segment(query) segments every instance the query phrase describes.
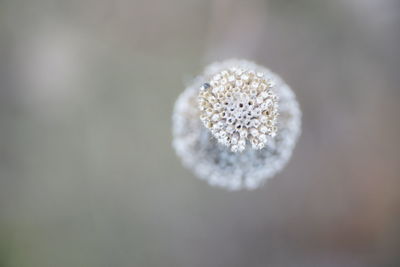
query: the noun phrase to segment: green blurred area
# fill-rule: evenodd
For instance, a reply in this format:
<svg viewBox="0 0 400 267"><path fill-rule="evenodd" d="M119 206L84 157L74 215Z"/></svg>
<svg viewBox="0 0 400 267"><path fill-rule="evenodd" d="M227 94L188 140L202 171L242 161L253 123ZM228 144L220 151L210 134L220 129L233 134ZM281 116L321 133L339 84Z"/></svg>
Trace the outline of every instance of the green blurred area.
<svg viewBox="0 0 400 267"><path fill-rule="evenodd" d="M37 266L295 266L396 266L400 264L399 167L399 80L400 55L399 48L400 5L396 0L282 1L209 1L39 0L1 0L0 5L0 266L10 267ZM303 112L303 134L286 169L262 188L252 192L228 192L208 186L182 167L171 146L171 115L174 102L186 84L210 62L231 57L246 58L268 67L283 77L296 93Z"/></svg>

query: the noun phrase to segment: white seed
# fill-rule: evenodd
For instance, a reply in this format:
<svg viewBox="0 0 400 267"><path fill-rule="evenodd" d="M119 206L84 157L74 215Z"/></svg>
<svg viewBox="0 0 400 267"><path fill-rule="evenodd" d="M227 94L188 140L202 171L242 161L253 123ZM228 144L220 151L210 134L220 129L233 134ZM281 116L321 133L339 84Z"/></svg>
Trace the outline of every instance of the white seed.
<svg viewBox="0 0 400 267"><path fill-rule="evenodd" d="M218 121L219 119L219 115L218 114L214 114L212 117L213 122L214 121Z"/></svg>
<svg viewBox="0 0 400 267"><path fill-rule="evenodd" d="M248 135L248 131L246 129L242 129L242 131L241 129L239 133L241 138L246 138Z"/></svg>
<svg viewBox="0 0 400 267"><path fill-rule="evenodd" d="M267 140L267 138L265 134L262 134L258 136L258 138L260 141L265 143Z"/></svg>
<svg viewBox="0 0 400 267"><path fill-rule="evenodd" d="M229 133L233 133L234 132L234 128L230 125L228 125L226 129L227 132Z"/></svg>
<svg viewBox="0 0 400 267"><path fill-rule="evenodd" d="M232 145L231 150L233 152L237 152L238 150L238 146L236 145Z"/></svg>
<svg viewBox="0 0 400 267"><path fill-rule="evenodd" d="M258 128L260 124L260 121L258 119L254 119L252 122L253 126L256 128Z"/></svg>
<svg viewBox="0 0 400 267"><path fill-rule="evenodd" d="M260 119L260 120L262 123L266 123L268 120L269 119L265 116L261 116Z"/></svg>
<svg viewBox="0 0 400 267"><path fill-rule="evenodd" d="M255 137L259 135L259 133L257 129L253 128L250 129L250 134Z"/></svg>
<svg viewBox="0 0 400 267"><path fill-rule="evenodd" d="M259 85L259 83L257 82L252 82L251 86L254 88L257 88Z"/></svg>
<svg viewBox="0 0 400 267"><path fill-rule="evenodd" d="M264 99L268 97L269 96L267 92L265 91L264 90L261 94L261 97L265 98Z"/></svg>
<svg viewBox="0 0 400 267"><path fill-rule="evenodd" d="M261 149L264 148L265 144L262 142L261 142L257 144L257 149Z"/></svg>
<svg viewBox="0 0 400 267"><path fill-rule="evenodd" d="M243 81L241 80L236 80L235 84L237 87L241 87L243 85Z"/></svg>
<svg viewBox="0 0 400 267"><path fill-rule="evenodd" d="M241 139L238 141L238 145L241 146L243 146L244 147L246 143L247 142L243 139Z"/></svg>
<svg viewBox="0 0 400 267"><path fill-rule="evenodd" d="M216 81L220 80L221 79L221 75L219 74L216 75L212 78Z"/></svg>
<svg viewBox="0 0 400 267"><path fill-rule="evenodd" d="M243 74L242 76L241 74L241 79L245 81L247 81L249 78L249 76L245 74Z"/></svg>
<svg viewBox="0 0 400 267"><path fill-rule="evenodd" d="M265 134L266 133L268 132L268 128L265 126L261 126L260 128L260 132Z"/></svg>

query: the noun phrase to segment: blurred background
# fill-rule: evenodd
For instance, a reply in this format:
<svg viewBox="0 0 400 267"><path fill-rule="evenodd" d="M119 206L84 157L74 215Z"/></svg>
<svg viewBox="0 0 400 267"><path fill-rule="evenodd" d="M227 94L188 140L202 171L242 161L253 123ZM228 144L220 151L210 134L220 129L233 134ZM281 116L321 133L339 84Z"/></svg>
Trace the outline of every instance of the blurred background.
<svg viewBox="0 0 400 267"><path fill-rule="evenodd" d="M272 0L268 1L188 0L151 1L105 0L0 0L0 267L127 266L261 266L357 266L400 266L400 119L400 50L400 2L395 0ZM230 192L208 186L182 167L171 146L171 114L175 100L186 84L210 62L232 57L246 58L268 67L283 77L297 94L303 113L303 132L292 158L283 172L256 191Z"/></svg>

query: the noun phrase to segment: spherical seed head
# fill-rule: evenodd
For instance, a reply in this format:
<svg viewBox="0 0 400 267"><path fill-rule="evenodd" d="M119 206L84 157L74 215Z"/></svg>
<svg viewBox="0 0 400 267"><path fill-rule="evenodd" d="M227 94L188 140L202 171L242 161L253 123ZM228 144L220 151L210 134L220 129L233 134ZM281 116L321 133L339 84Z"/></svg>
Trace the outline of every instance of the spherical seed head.
<svg viewBox="0 0 400 267"><path fill-rule="evenodd" d="M251 144L251 147L256 150L264 148L268 140L267 136L274 137L277 130L276 124L278 115L278 98L272 90L272 82L265 78L263 73L245 69L232 67L218 72L212 76L210 81L208 81L201 86L198 97L198 101L200 113L200 118L204 126L209 129L218 142L229 147L232 152L242 152L246 147L246 143Z"/></svg>
<svg viewBox="0 0 400 267"><path fill-rule="evenodd" d="M220 62L215 62L207 66L202 73L190 82L178 98L175 104L172 118L173 126L173 146L182 163L199 178L206 181L211 185L231 190L247 189L252 190L262 185L270 178L276 175L288 163L301 131L301 110L294 93L281 77L264 67L246 60L231 59ZM268 142L263 149L246 149L240 153L230 151L235 148L233 144L229 147L218 143L211 132L200 119L199 99L199 92L205 82L211 86L213 75L232 68L239 68L256 71L256 75L264 78L273 85L271 89L279 98L279 118L278 127L275 138L270 138L261 134L268 128L259 127L259 138L269 138ZM249 131L243 129L232 138L232 144L236 143L237 148L248 143ZM233 131L234 124L226 127L228 133ZM215 127L222 127L223 122L218 122ZM232 82L232 77L228 78L228 82ZM260 122L266 121L262 118Z"/></svg>

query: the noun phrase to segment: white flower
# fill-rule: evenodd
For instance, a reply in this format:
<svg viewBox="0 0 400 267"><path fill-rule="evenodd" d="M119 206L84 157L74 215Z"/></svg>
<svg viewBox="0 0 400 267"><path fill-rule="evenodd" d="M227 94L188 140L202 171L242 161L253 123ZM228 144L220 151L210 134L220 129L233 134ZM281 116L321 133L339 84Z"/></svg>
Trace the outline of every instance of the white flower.
<svg viewBox="0 0 400 267"><path fill-rule="evenodd" d="M227 146L234 152L242 152L246 147L246 141L247 139L254 149L261 149L265 146L268 139L263 134L261 139L258 131L264 130L264 134L272 136L276 133L277 129L276 124L278 113L278 97L272 90L270 83L264 76L263 72L258 72L258 77L253 70L247 69L243 66L238 75L235 66L229 69L225 69L212 76L210 80L203 84L200 88L198 99L200 113L200 117L205 127L209 129L218 142ZM239 134L243 129L251 135L241 136ZM237 142L243 140L239 146Z"/></svg>
<svg viewBox="0 0 400 267"><path fill-rule="evenodd" d="M185 165L192 170L199 178L207 180L210 184L234 190L238 190L242 188L253 189L261 185L267 178L271 177L281 170L288 161L300 133L300 121L301 113L294 94L281 78L267 69L248 61L242 60L228 60L209 65L202 74L193 81L180 96L176 102L173 117L173 146Z"/></svg>

